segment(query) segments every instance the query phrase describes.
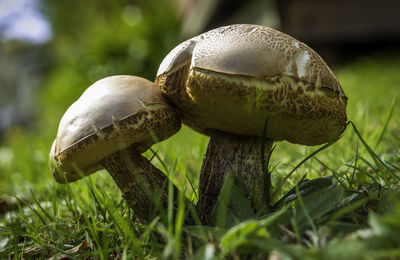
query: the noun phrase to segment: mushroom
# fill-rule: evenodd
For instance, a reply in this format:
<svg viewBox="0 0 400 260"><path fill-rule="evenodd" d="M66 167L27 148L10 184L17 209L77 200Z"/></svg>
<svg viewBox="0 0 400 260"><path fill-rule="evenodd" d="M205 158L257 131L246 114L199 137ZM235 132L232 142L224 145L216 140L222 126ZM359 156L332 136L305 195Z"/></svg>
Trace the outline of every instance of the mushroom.
<svg viewBox="0 0 400 260"><path fill-rule="evenodd" d="M216 202L226 175L230 172L243 184L254 209L259 210L266 206L265 201L270 191L265 188L265 166L261 165L268 159L274 141L286 140L292 143L307 145L316 145L336 140L345 129L347 98L334 74L320 56L305 44L283 33L270 28L258 25L240 24L217 28L190 39L176 46L163 60L157 73L156 84L160 86L162 92L180 111L183 123L200 132L211 136L203 162L200 178L198 207L200 216L207 222Z"/></svg>
<svg viewBox="0 0 400 260"><path fill-rule="evenodd" d="M181 125L179 115L161 94L159 88L153 83L143 78L132 76L113 76L99 80L87 89L77 101L70 106L61 119L56 137L50 152L50 169L58 183L72 182L103 168L107 170L122 192L125 198L139 220L146 222L156 208L157 199L161 199L162 206L166 206L168 199L168 180L165 174L152 165L141 153L145 151L154 144L169 137L178 131Z"/></svg>

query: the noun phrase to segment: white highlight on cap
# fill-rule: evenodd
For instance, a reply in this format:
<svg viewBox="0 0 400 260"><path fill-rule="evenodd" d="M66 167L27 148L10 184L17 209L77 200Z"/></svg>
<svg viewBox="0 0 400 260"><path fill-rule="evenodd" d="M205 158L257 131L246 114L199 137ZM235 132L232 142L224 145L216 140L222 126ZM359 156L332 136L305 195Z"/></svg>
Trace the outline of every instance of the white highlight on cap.
<svg viewBox="0 0 400 260"><path fill-rule="evenodd" d="M291 60L290 60L287 65L284 72L284 75L291 76L293 76L294 75L292 70L293 68L293 64Z"/></svg>
<svg viewBox="0 0 400 260"><path fill-rule="evenodd" d="M176 71L181 68L184 64L182 66L182 62L192 56L195 47L197 42L197 37L195 37L180 44L173 49L164 59L161 63L159 67L157 72L157 76L159 76L164 73L172 73Z"/></svg>
<svg viewBox="0 0 400 260"><path fill-rule="evenodd" d="M146 108L148 105L143 101L139 99L136 99L137 101L141 106L141 107Z"/></svg>
<svg viewBox="0 0 400 260"><path fill-rule="evenodd" d="M260 27L256 26L255 27L248 31L247 34L248 35L250 35L256 31L258 31L256 30Z"/></svg>
<svg viewBox="0 0 400 260"><path fill-rule="evenodd" d="M116 116L112 115L112 123L115 130L119 130L120 128L120 122L118 118Z"/></svg>
<svg viewBox="0 0 400 260"><path fill-rule="evenodd" d="M100 128L94 123L91 123L92 128L94 132L98 137L102 139L104 138L104 134L102 133Z"/></svg>
<svg viewBox="0 0 400 260"><path fill-rule="evenodd" d="M297 57L296 61L297 69L297 73L299 78L303 77L306 73L306 66L310 58L308 51L302 51Z"/></svg>

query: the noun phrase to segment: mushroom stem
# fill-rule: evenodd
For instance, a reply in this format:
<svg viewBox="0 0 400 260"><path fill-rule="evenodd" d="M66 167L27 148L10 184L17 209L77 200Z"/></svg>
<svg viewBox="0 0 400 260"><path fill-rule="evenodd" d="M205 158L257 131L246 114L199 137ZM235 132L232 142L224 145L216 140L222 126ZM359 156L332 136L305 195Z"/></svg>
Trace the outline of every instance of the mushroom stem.
<svg viewBox="0 0 400 260"><path fill-rule="evenodd" d="M266 174L263 170L262 162L266 163L272 147L273 141L268 139L265 145L264 160L262 160L261 145L260 138L236 135L218 131L214 131L211 136L206 153L204 157L200 176L199 191L199 200L197 208L202 222L210 224L212 222L210 216L215 206L223 186L225 177L229 174L233 174L238 182L242 182L252 206L256 210L260 210L266 206L266 198L267 194L265 180Z"/></svg>
<svg viewBox="0 0 400 260"><path fill-rule="evenodd" d="M155 167L132 146L130 146L124 150L118 151L103 159L100 163L110 174L122 192L124 198L132 209L139 220L145 223L152 219L155 215L168 207L168 179L165 174ZM174 184L173 189L173 194L174 198L177 198L178 191ZM176 206L174 202L174 213Z"/></svg>

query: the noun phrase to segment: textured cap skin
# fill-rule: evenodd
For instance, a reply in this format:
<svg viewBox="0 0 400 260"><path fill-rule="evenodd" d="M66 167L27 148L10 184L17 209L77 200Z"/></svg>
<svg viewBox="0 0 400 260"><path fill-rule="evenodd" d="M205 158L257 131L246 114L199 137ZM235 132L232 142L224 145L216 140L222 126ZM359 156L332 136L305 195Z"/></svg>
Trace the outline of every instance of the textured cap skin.
<svg viewBox="0 0 400 260"><path fill-rule="evenodd" d="M60 122L57 135L50 152L50 168L57 182L73 181L102 168L99 163L105 157L119 150L126 148L132 144L136 146L139 152L143 152L155 143L167 138L177 132L180 128L180 119L178 113L167 102L156 85L145 79L133 76L113 76L99 80L87 89L77 101L70 106L63 116Z"/></svg>
<svg viewBox="0 0 400 260"><path fill-rule="evenodd" d="M177 106L182 114L182 121L196 130L209 135L214 129L241 135L262 136L265 123L268 122L267 137L276 140L285 140L295 143L310 145L320 144L337 139L344 129L347 120L346 113L347 98L334 74L318 54L305 44L285 34L270 28L258 25L241 24L217 28L188 40L178 46L167 55L161 64L157 74L156 83L161 87L162 93Z"/></svg>

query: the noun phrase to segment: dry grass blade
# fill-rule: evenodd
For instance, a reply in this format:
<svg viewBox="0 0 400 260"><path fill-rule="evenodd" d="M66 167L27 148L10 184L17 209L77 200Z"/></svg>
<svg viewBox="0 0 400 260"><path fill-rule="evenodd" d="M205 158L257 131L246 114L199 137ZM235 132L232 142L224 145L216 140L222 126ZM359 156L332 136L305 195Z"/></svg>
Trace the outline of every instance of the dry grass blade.
<svg viewBox="0 0 400 260"><path fill-rule="evenodd" d="M71 255L75 255L75 257L77 253L85 250L90 249L90 244L85 240L83 240L82 243L75 247L66 251L65 252L65 253L59 253L47 259L50 260L62 260L71 259ZM66 252L68 254L65 254Z"/></svg>

